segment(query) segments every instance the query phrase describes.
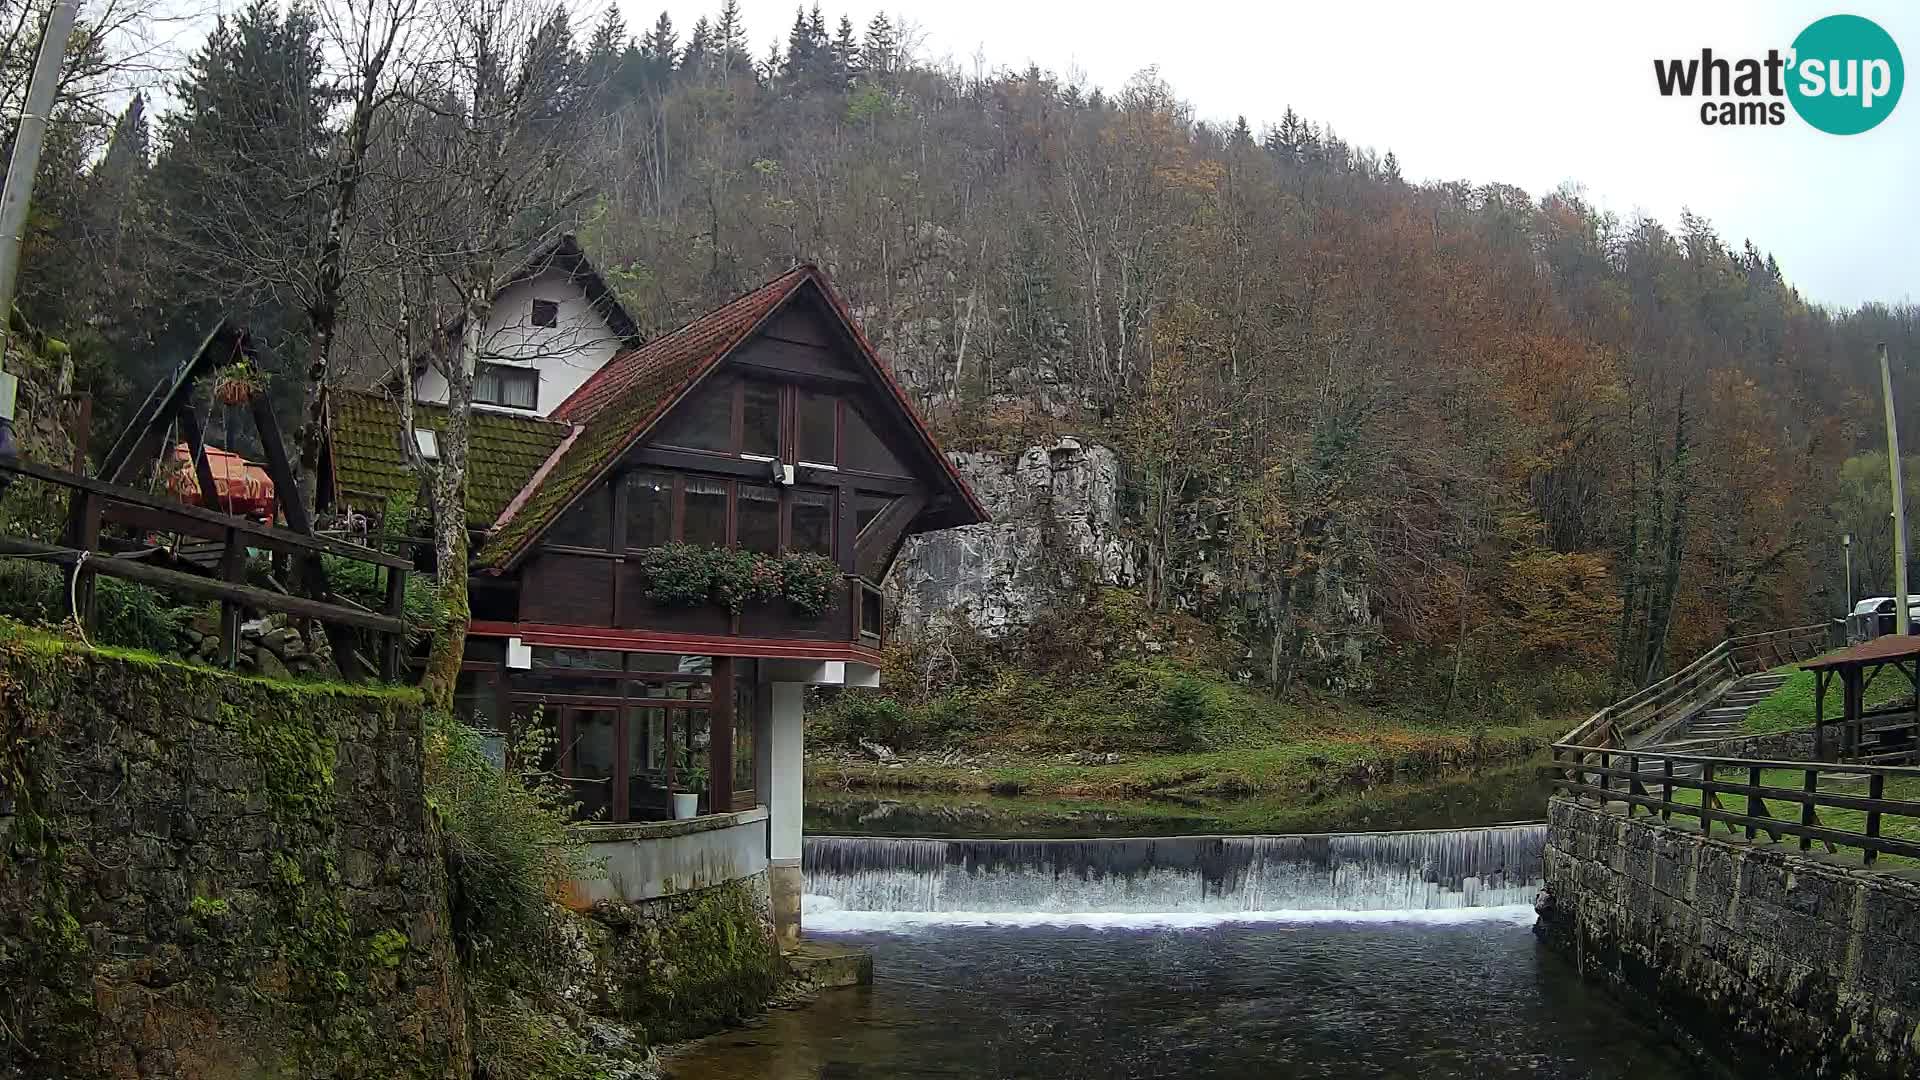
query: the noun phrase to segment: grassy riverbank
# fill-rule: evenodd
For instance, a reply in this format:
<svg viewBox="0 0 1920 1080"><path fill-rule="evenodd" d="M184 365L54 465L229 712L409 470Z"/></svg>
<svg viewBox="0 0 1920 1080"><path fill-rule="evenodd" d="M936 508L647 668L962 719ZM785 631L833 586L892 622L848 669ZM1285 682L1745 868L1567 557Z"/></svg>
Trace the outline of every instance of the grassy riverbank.
<svg viewBox="0 0 1920 1080"><path fill-rule="evenodd" d="M1750 709L1743 722L1747 731L1760 734L1810 729L1815 723L1815 676L1813 672L1788 668L1792 673L1785 683ZM1865 703L1869 708L1889 704L1912 693L1909 681L1895 672L1876 679L1865 691ZM1822 714L1829 723L1839 720L1844 714L1844 691L1839 679L1829 679Z"/></svg>
<svg viewBox="0 0 1920 1080"><path fill-rule="evenodd" d="M827 788L949 791L1087 798L1163 795L1218 796L1275 793L1312 798L1386 782L1436 776L1464 766L1518 761L1541 749L1572 725L1568 715L1500 726L1479 726L1466 717L1446 724L1418 714L1380 712L1332 698L1280 700L1253 688L1169 668L1121 665L1107 684L1062 685L1007 676L982 691L956 691L913 706L880 695L848 694L809 717L808 783Z"/></svg>

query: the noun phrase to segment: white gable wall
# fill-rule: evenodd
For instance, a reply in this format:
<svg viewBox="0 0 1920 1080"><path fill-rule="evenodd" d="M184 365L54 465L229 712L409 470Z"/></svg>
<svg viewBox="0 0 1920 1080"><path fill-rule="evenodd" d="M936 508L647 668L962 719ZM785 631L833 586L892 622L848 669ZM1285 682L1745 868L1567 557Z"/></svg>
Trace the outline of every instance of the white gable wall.
<svg viewBox="0 0 1920 1080"><path fill-rule="evenodd" d="M586 293L562 272L551 269L537 277L508 286L496 297L483 338L479 360L539 369L539 387L535 410L497 409L503 412L546 416L615 355L620 343L617 334L593 307ZM416 401L446 404L448 389L444 375L430 367L415 381ZM555 327L539 327L531 324L533 300L552 300L560 305Z"/></svg>

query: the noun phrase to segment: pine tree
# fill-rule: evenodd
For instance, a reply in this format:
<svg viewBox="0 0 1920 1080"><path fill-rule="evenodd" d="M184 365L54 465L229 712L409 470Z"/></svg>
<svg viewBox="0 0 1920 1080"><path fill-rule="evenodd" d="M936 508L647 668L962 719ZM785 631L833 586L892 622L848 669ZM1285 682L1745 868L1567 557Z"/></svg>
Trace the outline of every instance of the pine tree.
<svg viewBox="0 0 1920 1080"><path fill-rule="evenodd" d="M247 325L281 357L292 351L277 349L301 322L299 286L312 264L317 247L325 165L327 97L322 88L323 62L313 13L297 4L281 19L272 0L255 0L233 17L220 19L173 89L178 106L161 121L162 145L151 176L157 227L167 258L165 304L179 316L171 330L179 344L197 338L213 311L224 311ZM295 393L299 380L285 380Z"/></svg>
<svg viewBox="0 0 1920 1080"><path fill-rule="evenodd" d="M1397 157L1390 149L1385 156L1382 165L1384 179L1393 184L1399 184L1403 182L1401 170Z"/></svg>
<svg viewBox="0 0 1920 1080"><path fill-rule="evenodd" d="M584 56L583 78L587 87L595 96L599 107L610 110L622 102L619 77L623 59L629 43L627 27L617 7L610 6L590 37Z"/></svg>
<svg viewBox="0 0 1920 1080"><path fill-rule="evenodd" d="M662 86L668 82L678 62L678 38L669 15L663 10L659 15L652 29L648 31L641 41L639 52L644 79L651 86Z"/></svg>
<svg viewBox="0 0 1920 1080"><path fill-rule="evenodd" d="M679 70L699 75L705 73L713 65L715 48L713 30L708 19L704 15L695 22L686 47L680 61Z"/></svg>
<svg viewBox="0 0 1920 1080"><path fill-rule="evenodd" d="M814 57L814 43L809 31L805 8L796 7L795 22L788 35L786 59L781 74L788 81L794 83L800 82L811 68Z"/></svg>
<svg viewBox="0 0 1920 1080"><path fill-rule="evenodd" d="M835 76L845 85L858 78L860 73L859 45L855 36L855 29L851 19L843 14L839 20L836 35L831 46Z"/></svg>
<svg viewBox="0 0 1920 1080"><path fill-rule="evenodd" d="M1249 149L1253 144L1253 136L1245 115L1239 115L1229 137L1229 144L1235 151Z"/></svg>
<svg viewBox="0 0 1920 1080"><path fill-rule="evenodd" d="M879 78L889 74L894 70L898 46L893 26L883 11L876 14L868 24L860 53L860 64L867 76Z"/></svg>
<svg viewBox="0 0 1920 1080"><path fill-rule="evenodd" d="M723 0L722 9L713 24L711 49L715 54L720 70L726 74L748 71L751 66L746 25L736 0Z"/></svg>

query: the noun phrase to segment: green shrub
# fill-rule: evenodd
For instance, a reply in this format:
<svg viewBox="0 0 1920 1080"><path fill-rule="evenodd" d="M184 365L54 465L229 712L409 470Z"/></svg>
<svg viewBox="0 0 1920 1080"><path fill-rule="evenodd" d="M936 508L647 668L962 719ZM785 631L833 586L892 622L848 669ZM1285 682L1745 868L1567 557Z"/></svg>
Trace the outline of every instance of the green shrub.
<svg viewBox="0 0 1920 1080"><path fill-rule="evenodd" d="M536 724L513 737L506 770L494 764L484 752L482 735L455 717L435 715L428 718L427 765L428 800L446 828L455 939L465 956L483 962L523 950L528 942L544 941L550 930L550 902L570 881L597 876L599 869L573 825L571 793L552 775L537 770L547 733Z"/></svg>
<svg viewBox="0 0 1920 1080"><path fill-rule="evenodd" d="M99 644L142 649L164 654L178 652L180 631L195 609L168 604L160 594L130 582L95 576L95 627L89 638ZM57 626L66 620L70 601L70 570L46 562L4 557L0 562L0 614L31 625Z"/></svg>
<svg viewBox="0 0 1920 1080"><path fill-rule="evenodd" d="M638 562L643 575L645 595L656 605L672 607L699 607L711 602L738 614L747 602L769 603L783 598L798 612L813 618L827 611L840 570L832 560L815 554L793 553L775 556L739 550L677 543L650 548L638 554Z"/></svg>
<svg viewBox="0 0 1920 1080"><path fill-rule="evenodd" d="M1168 750L1183 751L1197 748L1203 741L1203 732L1214 715L1207 689L1198 679L1183 675L1174 677L1163 690L1158 713Z"/></svg>

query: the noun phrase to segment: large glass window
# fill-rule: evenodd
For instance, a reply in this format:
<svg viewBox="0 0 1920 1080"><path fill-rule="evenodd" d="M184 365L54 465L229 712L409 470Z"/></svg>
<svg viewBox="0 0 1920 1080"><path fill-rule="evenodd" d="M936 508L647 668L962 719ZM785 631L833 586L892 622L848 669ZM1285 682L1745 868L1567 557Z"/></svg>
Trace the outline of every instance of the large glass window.
<svg viewBox="0 0 1920 1080"><path fill-rule="evenodd" d="M798 402L796 412L798 421L797 448L797 460L820 464L838 464L836 421L839 401L835 397L802 389L797 391Z"/></svg>
<svg viewBox="0 0 1920 1080"><path fill-rule="evenodd" d="M791 528L789 550L831 556L833 552L833 526L835 499L833 493L821 490L793 489L791 493Z"/></svg>
<svg viewBox="0 0 1920 1080"><path fill-rule="evenodd" d="M779 488L742 483L737 485L736 536L738 547L745 550L769 554L776 553L779 547Z"/></svg>
<svg viewBox="0 0 1920 1080"><path fill-rule="evenodd" d="M581 805L580 812L583 817L593 820L611 820L613 813L613 785L616 769L615 710L599 708L569 708L571 745L564 760L569 771L566 779Z"/></svg>
<svg viewBox="0 0 1920 1080"><path fill-rule="evenodd" d="M741 452L771 457L779 455L779 424L781 388L778 384L753 381L744 384Z"/></svg>
<svg viewBox="0 0 1920 1080"><path fill-rule="evenodd" d="M691 477L685 480L683 540L687 544L724 547L727 541L728 484L722 481Z"/></svg>
<svg viewBox="0 0 1920 1080"><path fill-rule="evenodd" d="M629 706L625 712L627 812L628 820L659 820L671 817L671 803L667 768L669 757L667 709L656 706Z"/></svg>
<svg viewBox="0 0 1920 1080"><path fill-rule="evenodd" d="M634 470L626 475L626 546L633 549L648 548L668 543L671 538L673 481L671 477L660 473Z"/></svg>
<svg viewBox="0 0 1920 1080"><path fill-rule="evenodd" d="M892 476L911 476L858 410L850 402L845 411L843 427L842 467Z"/></svg>
<svg viewBox="0 0 1920 1080"><path fill-rule="evenodd" d="M717 379L710 382L692 399L681 404L663 425L658 441L663 444L687 448L726 452L733 450L733 408L735 384L731 380Z"/></svg>
<svg viewBox="0 0 1920 1080"><path fill-rule="evenodd" d="M546 536L546 543L558 545L602 549L608 548L610 541L610 507L609 492L603 487L596 487L588 492L565 513Z"/></svg>

